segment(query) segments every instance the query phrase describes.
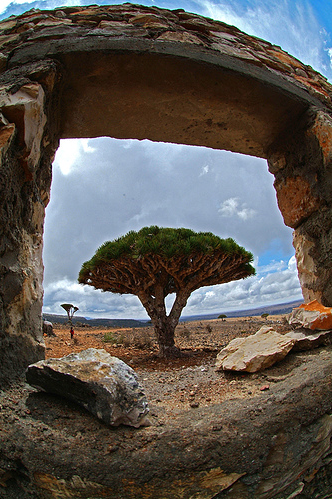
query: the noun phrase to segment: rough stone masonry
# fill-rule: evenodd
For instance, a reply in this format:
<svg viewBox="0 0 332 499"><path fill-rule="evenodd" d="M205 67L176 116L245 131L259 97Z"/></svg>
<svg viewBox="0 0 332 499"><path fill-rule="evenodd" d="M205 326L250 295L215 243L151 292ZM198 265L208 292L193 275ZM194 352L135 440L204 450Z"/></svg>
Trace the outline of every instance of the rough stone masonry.
<svg viewBox="0 0 332 499"><path fill-rule="evenodd" d="M117 6L66 7L48 11L33 10L0 22L0 379L2 386L22 375L26 366L44 357L41 316L43 267L41 258L44 216L50 193L52 161L61 138L106 136L167 141L225 149L266 158L274 176L278 203L286 224L294 229L294 242L300 280L305 301L316 299L326 306L332 306L331 232L332 228L332 87L324 77L272 44L250 36L231 26L179 10L173 11L127 4ZM136 456L145 459L145 478L152 485L144 497L167 497L165 487L172 481L171 497L212 497L221 489L225 473L237 482L238 497L270 498L282 493L296 482L293 473L287 474L294 463L306 463L305 470L321 466L330 446L331 422L330 363L315 385L309 376L306 386L298 380L297 407L281 404L291 396L286 385L276 391L274 400L279 400L283 420L281 429L267 405L262 408L265 419L256 419L254 431L242 428L247 440L246 452L240 453L243 440L230 435L236 471L224 456L223 445L230 448L226 436L200 439L188 443L192 453L179 449L177 479L167 476L167 459L172 457L170 441L176 449L181 443L178 429L161 437L157 462L155 451ZM72 487L51 474L63 475L60 461L56 473L53 468L29 470L41 492L48 477L55 491ZM116 488L127 486L124 497L140 497L118 462ZM96 474L87 462L88 480L110 486L110 475ZM27 477L26 461L18 451L16 462L21 477ZM204 448L205 461L192 461L193 453ZM191 440L207 424L202 413L200 426L191 431ZM266 483L258 481L264 459ZM77 497L78 477L75 483L73 497ZM165 456L165 464L157 463L161 455ZM181 474L185 470L186 486ZM302 471L295 467L298 478ZM221 412L216 408L215 420ZM163 478L156 474L158 466ZM305 400L298 394L307 393Z"/></svg>

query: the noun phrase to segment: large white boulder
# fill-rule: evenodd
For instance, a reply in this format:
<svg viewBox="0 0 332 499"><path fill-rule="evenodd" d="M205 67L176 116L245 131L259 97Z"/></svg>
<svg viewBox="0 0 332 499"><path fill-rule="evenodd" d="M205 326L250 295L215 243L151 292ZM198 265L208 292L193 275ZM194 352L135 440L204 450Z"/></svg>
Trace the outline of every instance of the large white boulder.
<svg viewBox="0 0 332 499"><path fill-rule="evenodd" d="M118 358L112 356L102 349L91 348L80 352L71 354L59 359L54 358L40 361L29 366L26 372L26 377L29 384L41 390L59 395L76 402L109 425L116 426L123 424L135 427L147 424L148 404L143 389L138 382L136 374L131 368Z"/></svg>
<svg viewBox="0 0 332 499"><path fill-rule="evenodd" d="M237 338L233 340L222 350L219 353L216 360L216 370L221 370L244 371L252 373L265 369L284 358L292 348L296 341L295 339L286 336L274 331L272 327L264 326L254 334L244 338Z"/></svg>

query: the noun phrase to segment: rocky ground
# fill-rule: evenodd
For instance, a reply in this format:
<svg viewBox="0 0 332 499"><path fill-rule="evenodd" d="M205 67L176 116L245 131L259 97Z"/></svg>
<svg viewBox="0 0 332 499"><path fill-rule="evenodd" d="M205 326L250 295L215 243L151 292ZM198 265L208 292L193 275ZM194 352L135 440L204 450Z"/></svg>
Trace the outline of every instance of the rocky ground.
<svg viewBox="0 0 332 499"><path fill-rule="evenodd" d="M47 357L59 357L91 347L103 348L132 366L145 390L150 406L150 426L138 429L127 427L110 428L73 403L52 395L38 392L23 382L0 394L0 497L4 499L62 499L66 498L159 499L189 498L206 499L227 497L237 499L298 497L303 499L328 498L325 490L332 490L332 469L326 474L325 462L332 426L332 417L326 415L331 406L331 371L332 347L328 345L312 351L291 353L281 362L261 373L247 374L216 372L214 366L216 354L233 338L254 333L263 325L272 324L281 332L286 329L281 317L270 317L266 320L256 317L248 318L182 323L177 327L176 342L186 355L172 361L158 358L152 328L105 330L76 327L74 340L70 339L69 328L55 327L56 337L45 337ZM270 488L276 491L271 495L265 491ZM293 488L301 491L292 497Z"/></svg>
<svg viewBox="0 0 332 499"><path fill-rule="evenodd" d="M222 402L232 397L247 398L255 396L259 391L268 389L265 374L241 374L217 372L214 367L216 355L233 338L253 334L263 325L271 325L280 331L289 330L289 326L285 327L282 316L272 316L266 320L259 317L234 319L187 322L178 324L176 331L176 342L185 356L178 359L160 359L157 354L158 350L152 326L144 328L120 329L75 328L74 340L71 340L68 327L64 326L54 328L56 336L45 338L47 358L64 356L73 351L77 352L89 348L103 348L112 355L118 357L132 367L136 372L148 398L150 405L158 407L159 422L178 414L185 409L203 407Z"/></svg>

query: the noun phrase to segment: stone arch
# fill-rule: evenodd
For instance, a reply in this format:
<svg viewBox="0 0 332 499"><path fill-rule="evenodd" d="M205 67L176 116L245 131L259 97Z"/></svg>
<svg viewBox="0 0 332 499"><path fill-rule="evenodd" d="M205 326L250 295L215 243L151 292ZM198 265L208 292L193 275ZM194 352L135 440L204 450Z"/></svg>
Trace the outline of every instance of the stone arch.
<svg viewBox="0 0 332 499"><path fill-rule="evenodd" d="M12 366L24 368L28 363L43 356L43 344L41 332L42 272L41 254L44 211L49 199L52 160L60 138L108 135L118 138L145 138L224 149L267 158L270 170L274 175L279 206L286 224L295 229L294 240L300 280L305 300L317 298L325 305L332 305L331 252L331 175L332 153L331 138L332 120L331 87L322 76L270 43L250 37L233 27L180 10L170 11L125 4L121 6L97 7L69 7L52 11L31 11L1 22L0 52L1 166L1 243L0 318L2 331L0 355L5 361L4 376L13 376Z"/></svg>
<svg viewBox="0 0 332 499"><path fill-rule="evenodd" d="M274 176L279 206L286 224L294 228L294 240L300 280L305 300L317 298L325 305L332 305L331 250L332 88L323 77L277 47L247 35L233 27L180 10L170 11L125 4L121 6L68 7L49 11L31 11L0 23L0 380L3 384L22 374L26 366L44 356L41 321L43 267L41 258L44 211L49 200L52 161L60 138L108 135L115 137L145 138L222 148L266 158ZM194 425L185 414L177 421L178 427L162 432L151 444L136 437L137 448L121 452L110 465L105 456L105 468L97 468L94 459L101 458L94 441L87 446L86 455L70 454L81 473L70 478L60 455L50 455L51 439L39 448L40 459L38 464L28 462L34 438L27 434L25 448L12 452L14 442L9 433L4 443L6 470L0 470L3 478L19 476L33 492L64 491L75 496L77 491L115 497L208 497L243 497L259 499L278 496L287 490L287 497L327 476L317 472L330 448L331 424L331 370L327 357L322 356L311 375L305 368L296 372L293 384L287 379L256 407L254 400L245 405L238 402L215 406L208 412L201 408ZM183 440L184 427L187 431L186 449ZM270 410L275 402L279 410ZM226 430L219 434L225 421Z"/></svg>

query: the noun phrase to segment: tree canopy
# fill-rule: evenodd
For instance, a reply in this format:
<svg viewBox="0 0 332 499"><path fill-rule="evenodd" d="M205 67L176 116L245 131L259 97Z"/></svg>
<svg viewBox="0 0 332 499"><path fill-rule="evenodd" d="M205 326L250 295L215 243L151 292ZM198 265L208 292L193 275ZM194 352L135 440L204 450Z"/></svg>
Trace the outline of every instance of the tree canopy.
<svg viewBox="0 0 332 499"><path fill-rule="evenodd" d="M156 331L161 353L165 354L165 347L174 351L174 332L182 311L191 293L201 287L224 283L253 275L256 271L251 265L254 256L230 238L223 239L209 232L197 232L183 228L162 228L152 226L142 228L139 232L132 231L113 241L106 242L99 248L91 259L83 264L78 279L80 283L92 285L97 289L123 294L134 294L139 298L151 319ZM177 294L169 315L166 314L165 297L173 293Z"/></svg>

